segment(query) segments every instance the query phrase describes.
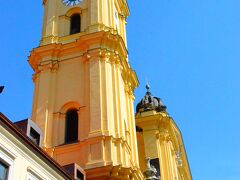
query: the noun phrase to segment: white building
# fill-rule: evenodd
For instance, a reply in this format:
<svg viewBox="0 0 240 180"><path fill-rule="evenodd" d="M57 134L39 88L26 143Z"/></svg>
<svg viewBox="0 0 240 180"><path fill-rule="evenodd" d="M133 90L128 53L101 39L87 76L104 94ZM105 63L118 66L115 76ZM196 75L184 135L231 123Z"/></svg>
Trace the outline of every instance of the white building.
<svg viewBox="0 0 240 180"><path fill-rule="evenodd" d="M78 179L82 179L75 177L75 178L66 172L63 167L62 167L50 157L37 145L28 137L24 134L22 130L21 130L1 113L0 114L0 180L26 180L24 179L31 180L61 180Z"/></svg>

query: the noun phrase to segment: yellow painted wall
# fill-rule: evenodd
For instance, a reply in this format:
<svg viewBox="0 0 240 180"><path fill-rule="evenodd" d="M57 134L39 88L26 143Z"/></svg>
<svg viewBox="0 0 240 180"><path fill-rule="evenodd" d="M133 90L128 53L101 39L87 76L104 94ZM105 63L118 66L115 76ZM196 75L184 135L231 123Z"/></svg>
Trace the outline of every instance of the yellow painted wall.
<svg viewBox="0 0 240 180"><path fill-rule="evenodd" d="M150 111L142 112L136 114L136 125L142 129L142 134L144 142L144 147L139 145L139 155L143 151L145 151L145 158L156 159L154 158L159 158L160 170L161 180L190 180L192 179L190 170L181 135L180 131L172 119L168 115L166 112L157 112L154 110ZM178 163L176 153L180 150L180 158L181 164ZM139 166L142 167L142 162Z"/></svg>
<svg viewBox="0 0 240 180"><path fill-rule="evenodd" d="M177 165L176 158L176 152L182 144L181 134L174 122L166 113L146 112L136 115L136 123L134 112L134 90L138 85L138 80L135 73L131 68L128 62L128 55L126 41L126 18L129 12L126 0L86 0L74 7L67 7L58 0L44 0L44 17L42 35L40 46L32 50L29 62L34 71L33 79L34 85L34 92L32 118L42 129L44 135L43 146L46 151L62 165L75 162L86 170L88 179L118 178L123 179L143 179L142 172L145 168L145 157L160 158L161 176L163 180L178 179L185 179L190 180L191 176L184 148L182 148L182 166ZM78 142L71 144L64 144L65 128L65 114L69 108L78 108L79 126ZM80 33L69 35L70 25L70 16L75 13L80 13L82 21ZM135 130L136 124L143 129L142 134L137 134Z"/></svg>
<svg viewBox="0 0 240 180"><path fill-rule="evenodd" d="M41 45L33 50L29 58L29 62L35 73L33 77L34 85L34 92L32 118L41 128L44 134L43 145L44 149L62 165L64 165L75 162L86 170L108 166L119 167L115 175L123 178L130 177L137 179L143 178L139 166L133 102L134 98L133 91L138 85L138 81L135 73L128 63L128 57L126 45L126 39L125 20L129 13L126 1L100 0L85 0L75 7L66 7L58 0L46 0L44 6L44 18ZM65 127L65 114L69 108L78 108L79 126L78 143L64 145ZM69 35L70 23L70 16L75 13L80 13L82 21L81 27L82 31L77 34ZM117 22L115 18L116 12L118 17Z"/></svg>
<svg viewBox="0 0 240 180"><path fill-rule="evenodd" d="M58 0L46 0L44 7L44 17L42 33L42 39L41 44L44 45L51 43L66 43L74 41L82 35L101 31L110 31L113 33L118 33L123 39L126 43L126 19L129 14L128 6L125 0L121 1L113 0L85 0L77 6L73 7L68 7L66 6ZM69 36L70 16L75 13L80 13L82 18L81 25L82 33L77 35L73 35L69 38L65 36Z"/></svg>

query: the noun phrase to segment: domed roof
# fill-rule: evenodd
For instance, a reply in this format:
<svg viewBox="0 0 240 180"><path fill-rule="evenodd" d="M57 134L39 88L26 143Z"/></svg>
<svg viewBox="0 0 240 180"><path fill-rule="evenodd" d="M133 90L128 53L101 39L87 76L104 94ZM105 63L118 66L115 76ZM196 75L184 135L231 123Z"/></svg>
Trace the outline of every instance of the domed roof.
<svg viewBox="0 0 240 180"><path fill-rule="evenodd" d="M137 105L136 110L137 113L142 112L144 112L154 110L158 112L165 112L166 110L166 106L164 106L160 98L152 96L151 92L150 91L150 86L148 83L146 86L147 91L145 95L142 99Z"/></svg>

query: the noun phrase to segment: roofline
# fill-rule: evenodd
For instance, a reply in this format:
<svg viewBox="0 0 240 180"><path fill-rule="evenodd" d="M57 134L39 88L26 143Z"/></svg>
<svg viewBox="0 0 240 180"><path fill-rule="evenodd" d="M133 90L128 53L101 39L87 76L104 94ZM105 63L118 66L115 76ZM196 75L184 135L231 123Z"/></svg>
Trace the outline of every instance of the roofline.
<svg viewBox="0 0 240 180"><path fill-rule="evenodd" d="M169 117L171 121L172 123L173 121L173 123L177 129L180 135L181 143L182 141L183 148L186 158L187 163L189 170L191 178L192 178L191 168L190 165L187 154L187 150L186 150L183 138L183 136L182 132L179 128L177 124L172 117Z"/></svg>
<svg viewBox="0 0 240 180"><path fill-rule="evenodd" d="M24 120L20 120L13 123L14 122L12 122L15 126L15 123L23 122L29 120L27 119L22 119ZM0 114L2 114L1 111ZM4 116L4 115L3 114L3 116Z"/></svg>
<svg viewBox="0 0 240 180"><path fill-rule="evenodd" d="M71 180L73 179L71 175L66 172L63 167L52 158L44 151L39 147L32 142L26 135L22 133L20 129L8 119L5 115L0 112L0 124L2 125L9 130L8 132L10 133L16 138L29 148L32 151L36 152L35 154L42 160L46 163L50 165L54 170L56 170L61 173L62 176L67 180Z"/></svg>

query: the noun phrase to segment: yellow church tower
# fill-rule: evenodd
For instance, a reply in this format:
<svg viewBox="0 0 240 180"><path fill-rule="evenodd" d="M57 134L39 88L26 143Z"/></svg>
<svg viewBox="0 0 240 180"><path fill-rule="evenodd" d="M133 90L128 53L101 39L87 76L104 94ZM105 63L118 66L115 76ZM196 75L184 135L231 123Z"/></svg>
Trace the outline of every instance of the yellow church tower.
<svg viewBox="0 0 240 180"><path fill-rule="evenodd" d="M137 106L135 117L133 104L134 98L133 92L138 85L137 76L128 63L128 56L126 40L126 19L129 14L127 0L43 0L44 14L41 40L39 47L32 50L29 59L29 63L34 71L33 79L34 85L34 93L31 119L42 129L43 135L42 148L61 165L67 167L72 164L82 167L86 173L87 180L115 179L150 180L192 180L180 130L166 111L166 107L162 103L160 98L152 96L149 84L145 96Z"/></svg>
<svg viewBox="0 0 240 180"><path fill-rule="evenodd" d="M153 96L150 91L150 86L147 84L146 86L147 90L146 94L138 104L136 110L136 120L139 157L140 167L142 171L149 180L191 180L192 178L183 142L180 130L179 129L173 120L166 111L166 106L164 106L160 98Z"/></svg>
<svg viewBox="0 0 240 180"><path fill-rule="evenodd" d="M29 63L34 71L33 79L34 85L34 92L32 114L32 120L43 130L43 149L58 162L63 166L73 163L75 163L84 168L87 179L144 179L139 167L139 160L135 127L135 121L133 103L134 98L133 91L138 85L138 79L128 63L128 55L126 41L126 19L129 14L129 10L126 0L43 0L44 12L42 34L40 46L32 50L29 59Z"/></svg>

